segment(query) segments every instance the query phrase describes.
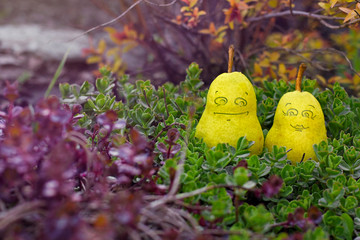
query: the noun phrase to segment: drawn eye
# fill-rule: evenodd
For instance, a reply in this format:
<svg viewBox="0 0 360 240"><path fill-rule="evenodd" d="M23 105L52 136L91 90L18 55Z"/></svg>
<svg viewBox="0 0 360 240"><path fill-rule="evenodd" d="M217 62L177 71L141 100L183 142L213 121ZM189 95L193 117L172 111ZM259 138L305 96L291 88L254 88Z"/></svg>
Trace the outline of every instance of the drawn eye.
<svg viewBox="0 0 360 240"><path fill-rule="evenodd" d="M240 97L236 98L234 102L235 104L241 106L239 107L246 106L247 105L247 101L243 98Z"/></svg>
<svg viewBox="0 0 360 240"><path fill-rule="evenodd" d="M288 116L297 116L298 114L298 110L294 109L295 108L291 108L287 110L287 112L283 115Z"/></svg>
<svg viewBox="0 0 360 240"><path fill-rule="evenodd" d="M216 105L225 105L228 101L226 97L216 97L214 101Z"/></svg>
<svg viewBox="0 0 360 240"><path fill-rule="evenodd" d="M313 112L310 110L305 110L303 111L302 112L302 116L308 118L314 119L316 116L314 116Z"/></svg>

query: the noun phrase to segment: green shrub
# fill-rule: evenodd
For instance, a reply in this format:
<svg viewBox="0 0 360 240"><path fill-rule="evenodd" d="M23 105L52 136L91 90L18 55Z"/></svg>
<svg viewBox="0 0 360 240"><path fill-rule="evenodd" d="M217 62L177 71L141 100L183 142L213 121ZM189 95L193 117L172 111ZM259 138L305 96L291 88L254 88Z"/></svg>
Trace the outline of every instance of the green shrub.
<svg viewBox="0 0 360 240"><path fill-rule="evenodd" d="M138 81L134 84L127 82L125 77L118 80L111 78L109 72L103 71L103 77L96 81L96 88L87 82L81 87L63 85L59 88L68 95L63 95L65 103L77 103L84 96L87 100L84 105L83 117L78 121L81 127L92 128L91 121L100 114L110 110L115 111L118 117L125 120L127 127L120 132L114 130L111 135L120 135L126 139L130 129L135 128L155 146L154 164L159 168L158 173L154 175L158 184L165 184L171 192L175 184L178 200L184 200L183 205L204 226L205 232L214 228L232 236L231 239L262 238L272 238L276 236L280 239L292 236L300 235L305 239L326 239L330 236L336 239L352 239L360 229L360 210L359 206L360 194L360 133L359 129L360 103L358 98L350 97L338 83L332 89L318 90L315 80L304 80L301 89L312 93L319 101L325 115L328 141L314 146L319 162L309 160L292 166L287 158L285 148L265 149L260 156L249 156L248 148L253 144L241 136L236 148L223 144L210 148L194 136L194 130L204 108L207 90L200 90L202 83L199 77L201 70L194 62L187 71L188 75L185 81L178 86L168 83L157 88L148 81ZM263 86L255 87L258 103L258 115L265 134L271 126L277 104L282 95L294 89L294 85L283 81L267 81ZM73 94L63 88L81 89ZM81 90L88 86L89 91Z"/></svg>

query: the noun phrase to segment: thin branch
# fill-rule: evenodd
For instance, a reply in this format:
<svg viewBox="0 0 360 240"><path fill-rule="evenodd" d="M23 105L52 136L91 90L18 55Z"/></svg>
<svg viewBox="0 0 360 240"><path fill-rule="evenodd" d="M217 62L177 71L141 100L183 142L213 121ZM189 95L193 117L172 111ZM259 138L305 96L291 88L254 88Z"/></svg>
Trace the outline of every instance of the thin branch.
<svg viewBox="0 0 360 240"><path fill-rule="evenodd" d="M141 223L140 222L137 226L139 230L140 230L152 239L155 240L161 240L162 238L158 235L157 235L155 231L152 230L152 229L145 225Z"/></svg>
<svg viewBox="0 0 360 240"><path fill-rule="evenodd" d="M89 33L98 29L104 27L113 23L117 21L127 14L130 11L139 4L145 0L139 0L134 3L127 9L121 14L115 18L114 18L111 20L102 24L96 26L92 28L73 38L69 40L69 42L73 41L85 35L89 34Z"/></svg>
<svg viewBox="0 0 360 240"><path fill-rule="evenodd" d="M333 20L342 20L345 19L341 17L337 17L327 16L319 14L315 14L303 11L295 10L292 11L294 16L302 16L320 20L320 19ZM256 17L254 17L247 19L247 22L254 22L275 17L280 17L289 16L291 15L291 11L290 10L286 10L286 11L272 13Z"/></svg>
<svg viewBox="0 0 360 240"><path fill-rule="evenodd" d="M171 186L171 188L168 193L164 198L172 198L178 191L180 187L181 183L181 175L183 174L184 170L184 165L187 153L187 146L190 133L192 126L192 117L190 117L188 121L188 124L186 128L186 135L184 139L183 138L185 145L180 153L180 159L177 165L177 168L173 182Z"/></svg>
<svg viewBox="0 0 360 240"><path fill-rule="evenodd" d="M239 56L239 58L244 70L245 70L246 74L252 83L254 82L250 72L248 66L242 53L238 50L236 52Z"/></svg>
<svg viewBox="0 0 360 240"><path fill-rule="evenodd" d="M187 220L190 225L190 226L192 229L193 230L197 231L197 230L199 226L197 220L188 212L181 209L171 209L174 211L180 216L184 219Z"/></svg>
<svg viewBox="0 0 360 240"><path fill-rule="evenodd" d="M178 0L174 0L169 3L162 4L158 4L147 0L144 0L145 2L151 5L153 5L161 7L167 7L172 5L176 3L177 1Z"/></svg>
<svg viewBox="0 0 360 240"><path fill-rule="evenodd" d="M244 231L238 230L233 230L215 229L206 229L202 231L202 234L207 235L223 236L234 235L243 235L244 233ZM252 233L251 238L252 239L266 239L265 236L262 235L257 233Z"/></svg>
<svg viewBox="0 0 360 240"><path fill-rule="evenodd" d="M175 200L174 202L175 204L187 209L192 210L196 210L200 211L207 210L211 210L211 207L209 206L199 206L186 203L181 200Z"/></svg>
<svg viewBox="0 0 360 240"><path fill-rule="evenodd" d="M0 231L1 231L6 228L11 224L24 217L32 213L37 210L45 204L41 201L34 201L32 202L27 202L12 208L9 210L5 212L0 213Z"/></svg>
<svg viewBox="0 0 360 240"><path fill-rule="evenodd" d="M292 4L292 0L289 1L290 13L293 17L294 16L293 11Z"/></svg>
<svg viewBox="0 0 360 240"><path fill-rule="evenodd" d="M148 207L151 208L155 208L164 204L178 200L180 200L198 195L213 189L229 187L227 188L238 188L242 189L244 187L240 186L223 184L218 184L220 185L215 185L207 186L194 190L190 192L181 193L176 195L170 196L172 195L166 195L162 198L154 201L149 204Z"/></svg>
<svg viewBox="0 0 360 240"><path fill-rule="evenodd" d="M355 74L360 77L360 73L357 72L354 68L350 60L347 56L346 53L343 52L339 50L332 48L328 48L324 49L317 49L313 51L315 52L319 52L326 51L335 53L342 56L346 61L348 64L351 71Z"/></svg>
<svg viewBox="0 0 360 240"><path fill-rule="evenodd" d="M169 125L165 125L158 134L154 137L153 141L155 141L161 136L163 132L168 131L171 127L176 126L183 127L184 125L180 123L173 123ZM164 124L166 124L165 121L164 119Z"/></svg>
<svg viewBox="0 0 360 240"><path fill-rule="evenodd" d="M178 0L173 0L173 1L167 4L157 4L152 2L148 0L139 0L134 3L127 9L121 14L115 18L107 22L101 24L89 29L77 36L73 38L68 41L69 42L73 41L98 29L109 25L119 20L134 8L141 3L144 2L162 7L166 7L171 5L175 3Z"/></svg>
<svg viewBox="0 0 360 240"><path fill-rule="evenodd" d="M177 165L177 168L173 182L173 183L170 190L166 196L168 196L170 197L175 195L178 191L180 187L180 183L181 175L183 174L184 170L184 164L186 156L186 147L184 147L184 148L181 152L180 159ZM185 142L187 142L186 140Z"/></svg>
<svg viewBox="0 0 360 240"><path fill-rule="evenodd" d="M358 11L354 9L354 11L360 18L360 15Z"/></svg>
<svg viewBox="0 0 360 240"><path fill-rule="evenodd" d="M163 87L164 101L166 112L167 113L167 117L169 117L170 116L167 104L166 97L166 92L165 87Z"/></svg>
<svg viewBox="0 0 360 240"><path fill-rule="evenodd" d="M346 55L347 54L339 50L332 48L323 48L319 49L307 50L302 51L285 48L280 47L272 48L266 48L268 47L251 52L249 55L249 57L254 55L258 53L258 52L269 51L281 51L298 56L299 57L305 62L319 70L324 71L330 71L334 69L325 68L319 64L313 62L312 60L305 57L302 54L306 53L323 54L326 52L335 53L342 56L346 61L348 64L350 70L356 75L360 77L360 73L357 72L354 68L350 60Z"/></svg>
<svg viewBox="0 0 360 240"><path fill-rule="evenodd" d="M151 111L152 109L152 108L148 100L145 89L143 89L143 93L146 103L150 109Z"/></svg>
<svg viewBox="0 0 360 240"><path fill-rule="evenodd" d="M254 17L247 19L247 22L254 22L263 20L276 17L293 16L302 16L318 20L324 25L329 28L334 29L338 29L343 28L356 23L360 22L360 19L356 19L341 25L333 25L325 21L326 20L344 20L344 18L340 17L336 17L328 16L317 14L301 11L290 9L292 10L288 10L281 12L272 13L264 15L258 17Z"/></svg>

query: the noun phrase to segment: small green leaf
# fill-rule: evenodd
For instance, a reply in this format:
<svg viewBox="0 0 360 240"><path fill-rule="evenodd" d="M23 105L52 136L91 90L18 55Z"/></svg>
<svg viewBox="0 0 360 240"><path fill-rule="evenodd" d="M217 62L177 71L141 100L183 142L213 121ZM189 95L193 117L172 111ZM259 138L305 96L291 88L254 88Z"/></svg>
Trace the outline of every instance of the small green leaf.
<svg viewBox="0 0 360 240"><path fill-rule="evenodd" d="M346 198L344 207L348 210L352 209L358 206L358 202L357 198L353 196L350 196Z"/></svg>
<svg viewBox="0 0 360 240"><path fill-rule="evenodd" d="M60 83L59 86L60 92L63 99L69 96L70 94L70 85L67 83Z"/></svg>
<svg viewBox="0 0 360 240"><path fill-rule="evenodd" d="M352 219L348 214L344 213L341 216L342 220L342 224L344 228L345 231L344 231L346 239L347 239L351 240L353 235L354 228L354 224Z"/></svg>
<svg viewBox="0 0 360 240"><path fill-rule="evenodd" d="M240 186L241 186L249 180L248 175L249 173L247 169L243 167L239 167L235 169L234 174L234 179L236 184Z"/></svg>
<svg viewBox="0 0 360 240"><path fill-rule="evenodd" d="M81 85L80 90L80 94L83 95L88 93L91 88L91 84L87 81L86 81Z"/></svg>
<svg viewBox="0 0 360 240"><path fill-rule="evenodd" d="M91 99L87 99L89 100L87 102L89 106L93 109L97 109L94 103Z"/></svg>
<svg viewBox="0 0 360 240"><path fill-rule="evenodd" d="M109 81L107 79L103 78L98 78L96 81L96 87L99 92L103 94L105 94L105 92L107 88L109 85Z"/></svg>

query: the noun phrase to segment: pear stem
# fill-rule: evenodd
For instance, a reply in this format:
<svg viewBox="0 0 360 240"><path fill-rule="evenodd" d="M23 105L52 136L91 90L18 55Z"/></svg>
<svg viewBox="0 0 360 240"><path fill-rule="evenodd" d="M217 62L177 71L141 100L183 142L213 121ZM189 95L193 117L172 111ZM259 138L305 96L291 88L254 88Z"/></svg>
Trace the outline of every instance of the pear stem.
<svg viewBox="0 0 360 240"><path fill-rule="evenodd" d="M295 90L302 92L301 91L301 83L303 76L303 74L307 67L305 63L301 63L299 67L298 74L297 73L296 83Z"/></svg>
<svg viewBox="0 0 360 240"><path fill-rule="evenodd" d="M233 66L234 52L234 45L230 45L229 48L228 52L229 56L228 65L228 73L231 73L232 71Z"/></svg>

